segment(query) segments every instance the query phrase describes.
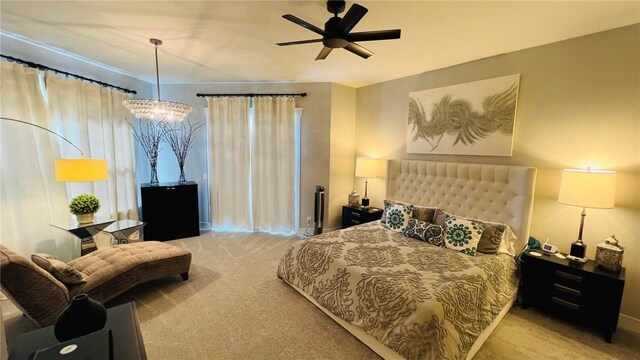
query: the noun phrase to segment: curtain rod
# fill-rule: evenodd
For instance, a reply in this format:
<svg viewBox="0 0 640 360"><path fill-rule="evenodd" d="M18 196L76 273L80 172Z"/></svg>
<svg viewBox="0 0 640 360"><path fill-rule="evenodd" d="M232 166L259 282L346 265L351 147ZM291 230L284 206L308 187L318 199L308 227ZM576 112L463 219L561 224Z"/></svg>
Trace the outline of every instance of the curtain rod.
<svg viewBox="0 0 640 360"><path fill-rule="evenodd" d="M137 94L137 91L124 88L114 85L100 81L92 79L79 75L67 72L53 68L40 64L16 58L2 54L0 54L0 57L5 59L10 62L13 62L21 64L31 68L35 68L41 70L50 71L55 73L73 77L77 79L89 82L98 84L104 87L108 87L113 88L126 93Z"/></svg>
<svg viewBox="0 0 640 360"><path fill-rule="evenodd" d="M221 94L217 94L197 93L196 96L199 97L253 97L286 96L295 96L306 97L308 93L305 92L301 93L249 93Z"/></svg>

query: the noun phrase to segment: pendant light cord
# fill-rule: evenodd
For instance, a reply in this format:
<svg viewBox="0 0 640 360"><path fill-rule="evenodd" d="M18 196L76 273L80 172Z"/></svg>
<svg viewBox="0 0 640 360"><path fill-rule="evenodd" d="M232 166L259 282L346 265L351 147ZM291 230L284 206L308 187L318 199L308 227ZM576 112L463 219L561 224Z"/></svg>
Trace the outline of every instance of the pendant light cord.
<svg viewBox="0 0 640 360"><path fill-rule="evenodd" d="M162 45L162 41L158 39L154 38L149 39L149 40L155 47L155 58L156 72L157 92L157 100L159 101L161 100L160 93L159 71L158 52L158 45Z"/></svg>
<svg viewBox="0 0 640 360"><path fill-rule="evenodd" d="M159 74L158 55L158 44L156 41L155 46L155 54L156 70L157 90L157 98L159 102L160 100L160 91Z"/></svg>

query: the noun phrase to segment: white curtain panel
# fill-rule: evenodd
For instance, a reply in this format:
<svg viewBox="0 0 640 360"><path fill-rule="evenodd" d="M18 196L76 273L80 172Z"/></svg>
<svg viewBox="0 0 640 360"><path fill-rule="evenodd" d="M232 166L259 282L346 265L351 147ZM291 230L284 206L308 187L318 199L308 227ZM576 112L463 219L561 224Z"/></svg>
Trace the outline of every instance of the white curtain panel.
<svg viewBox="0 0 640 360"><path fill-rule="evenodd" d="M134 141L131 129L126 119L128 112L122 105L122 101L130 98L130 95L106 87L73 79L63 78L51 73L46 73L45 76L50 116L59 131L84 152L86 158L107 158L109 176L107 181L87 182L67 182L67 191L70 198L85 193L92 194L100 198L101 206L96 215L118 220L125 219L138 219L137 189L135 179L135 166ZM79 157L77 150L67 146L62 148L63 157Z"/></svg>
<svg viewBox="0 0 640 360"><path fill-rule="evenodd" d="M253 218L254 231L264 231L276 233L294 233L295 211L295 119L296 113L294 97L255 97L254 102L254 119L252 133L252 142L251 163Z"/></svg>
<svg viewBox="0 0 640 360"><path fill-rule="evenodd" d="M62 258L72 259L75 243L49 225L54 217L68 213L66 188L63 183L56 182L54 172L54 159L60 157L60 146L70 146L62 140L44 130L24 124L0 120L0 183L1 243L24 256L36 252L44 252L53 253ZM35 124L55 131L57 130L48 116L47 106L42 91L44 84L42 74L38 70L7 62L2 60L0 79L0 114L4 117L14 118Z"/></svg>
<svg viewBox="0 0 640 360"><path fill-rule="evenodd" d="M55 182L54 160L61 157L80 158L81 154L73 147L56 136L37 128L23 124L0 121L1 189L2 243L24 255L39 252L50 253L66 261L79 256L80 248L78 240L62 230L53 228L49 224L69 222L72 218L67 205L72 198L82 193L95 194L100 200L102 205L97 215L117 219L137 219L137 191L134 174L135 168L132 136L124 117L127 111L120 103L129 96L117 91L71 79L63 79L56 75L2 61L1 114L43 126L67 138L84 152L85 157L106 158L109 166L109 180L100 182L74 183Z"/></svg>
<svg viewBox="0 0 640 360"><path fill-rule="evenodd" d="M210 192L211 220L212 228L219 230L238 230L251 231L253 227L251 215L250 162L250 125L249 120L250 98L244 97L209 97L208 102L208 125L210 146L209 147Z"/></svg>

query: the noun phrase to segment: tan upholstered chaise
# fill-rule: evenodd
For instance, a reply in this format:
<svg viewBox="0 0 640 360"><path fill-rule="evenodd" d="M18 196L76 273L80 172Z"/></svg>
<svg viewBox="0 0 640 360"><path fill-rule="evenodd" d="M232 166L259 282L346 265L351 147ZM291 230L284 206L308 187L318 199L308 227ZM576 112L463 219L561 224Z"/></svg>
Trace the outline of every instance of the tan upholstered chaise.
<svg viewBox="0 0 640 360"><path fill-rule="evenodd" d="M187 281L192 255L188 250L156 241L146 241L103 248L69 262L68 264L85 275L86 283L66 286L30 260L0 245L0 259L1 267L0 280L2 291L27 315L41 326L52 325L60 313L68 304L73 296L85 293L94 299L104 303L138 284L174 275L180 275Z"/></svg>

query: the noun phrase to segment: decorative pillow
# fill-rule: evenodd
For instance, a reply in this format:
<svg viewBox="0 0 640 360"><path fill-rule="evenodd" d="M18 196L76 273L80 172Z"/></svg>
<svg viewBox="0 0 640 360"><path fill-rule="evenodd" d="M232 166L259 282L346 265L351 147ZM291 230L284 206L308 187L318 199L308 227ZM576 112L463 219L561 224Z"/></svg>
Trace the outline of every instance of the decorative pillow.
<svg viewBox="0 0 640 360"><path fill-rule="evenodd" d="M483 253L492 254L496 254L499 248L502 241L502 238L506 229L506 225L500 224L490 224L483 222L485 229L479 241L477 251Z"/></svg>
<svg viewBox="0 0 640 360"><path fill-rule="evenodd" d="M64 262L50 255L42 253L35 254L32 254L31 258L33 262L51 274L57 279L65 284L70 285L85 283L84 274L68 265Z"/></svg>
<svg viewBox="0 0 640 360"><path fill-rule="evenodd" d="M459 251L471 256L475 256L477 250L477 246L482 234L485 229L485 225L482 222L474 220L468 220L450 215L446 215L444 224L445 234L445 247Z"/></svg>
<svg viewBox="0 0 640 360"><path fill-rule="evenodd" d="M434 224L429 223L412 218L409 221L407 227L403 232L405 236L417 239L431 244L437 246L441 247L445 247L443 236L444 230L442 226Z"/></svg>
<svg viewBox="0 0 640 360"><path fill-rule="evenodd" d="M512 230L508 225L476 219L457 217L467 220L472 220L482 222L485 226L485 231L483 232L478 245L477 251L488 254L505 253L515 256L515 251L513 248L516 238ZM436 209L434 216L434 224L444 225L446 215L452 215L440 209Z"/></svg>
<svg viewBox="0 0 640 360"><path fill-rule="evenodd" d="M407 204L391 204L385 207L386 214L385 221L381 224L385 227L393 231L400 232L405 230L410 219L413 211L413 205Z"/></svg>
<svg viewBox="0 0 640 360"><path fill-rule="evenodd" d="M434 215L437 209L435 208L417 205L413 205L412 217L418 220L430 223L434 222L433 221ZM394 205L392 204L411 205L410 204L398 201L390 200L384 200L384 211L381 220L383 224L386 220L387 206Z"/></svg>

